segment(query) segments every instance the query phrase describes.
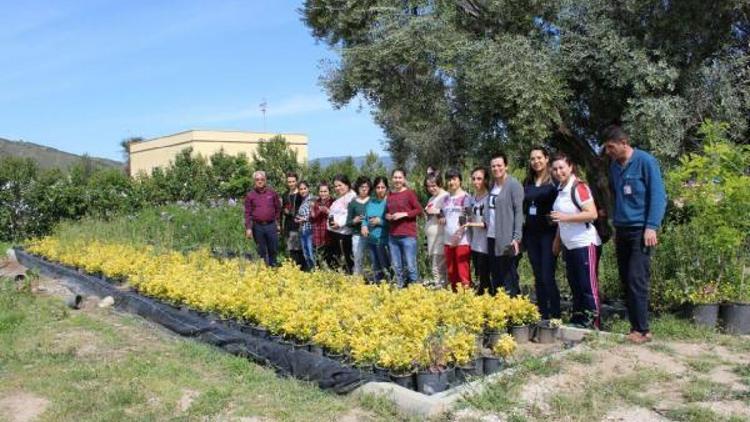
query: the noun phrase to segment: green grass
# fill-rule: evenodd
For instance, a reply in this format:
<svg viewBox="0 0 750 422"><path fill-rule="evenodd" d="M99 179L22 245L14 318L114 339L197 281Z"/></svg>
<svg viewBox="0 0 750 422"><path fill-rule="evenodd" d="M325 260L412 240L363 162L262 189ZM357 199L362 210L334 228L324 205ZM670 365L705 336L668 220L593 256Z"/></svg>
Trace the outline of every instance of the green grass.
<svg viewBox="0 0 750 422"><path fill-rule="evenodd" d="M711 401L715 401L727 399L733 397L733 394L729 386L703 378L695 377L685 384L682 390L682 396L689 402Z"/></svg>
<svg viewBox="0 0 750 422"><path fill-rule="evenodd" d="M593 377L585 383L581 391L573 393L560 393L550 397L549 404L557 420L597 420L619 404L623 402L643 407L651 407L655 405L657 399L642 394L646 387L654 383L667 381L671 378L669 374L661 371L648 368L641 368L630 374L617 377L601 378L601 376Z"/></svg>
<svg viewBox="0 0 750 422"><path fill-rule="evenodd" d="M513 409L518 403L518 395L521 387L527 380L529 376L535 375L541 377L547 377L560 373L563 364L557 359L545 359L537 357L527 357L514 365L515 370L513 374L502 377L497 381L489 384L478 394L469 394L463 397L461 405L470 406L482 411L503 412L511 415L515 414Z"/></svg>
<svg viewBox="0 0 750 422"><path fill-rule="evenodd" d="M701 373L707 373L716 367L724 363L724 361L712 354L703 353L700 356L688 358L686 362L687 364L693 371Z"/></svg>
<svg viewBox="0 0 750 422"><path fill-rule="evenodd" d="M712 410L696 405L690 405L671 410L667 412L667 416L671 419L683 422L712 422L721 421L723 418Z"/></svg>
<svg viewBox="0 0 750 422"><path fill-rule="evenodd" d="M175 418L185 420L223 419L231 417L254 416L279 420L336 420L353 410L373 420L404 420L393 405L381 399L370 397L337 396L323 391L309 383L277 377L273 371L254 364L246 359L229 355L213 347L167 334L134 317L117 315L108 310L68 311L59 299L39 297L16 290L8 280L0 280L0 385L0 398L24 391L44 398L50 402L41 420L159 420ZM196 397L185 411L178 410L178 403L187 391L196 391Z"/></svg>
<svg viewBox="0 0 750 422"><path fill-rule="evenodd" d="M650 326L651 330L656 340L666 340L696 342L706 342L724 346L736 352L745 353L750 352L750 339L746 336L741 336L725 335L714 329L697 325L687 320L672 314L663 314L657 317L651 319ZM608 323L606 328L613 333L627 334L629 330L629 325L627 321L617 319Z"/></svg>
<svg viewBox="0 0 750 422"><path fill-rule="evenodd" d="M750 387L750 364L739 364L734 367L733 372L741 378L741 382L746 385Z"/></svg>
<svg viewBox="0 0 750 422"><path fill-rule="evenodd" d="M654 351L668 355L673 356L677 353L672 347L665 343L659 342L653 342L649 343L645 346Z"/></svg>
<svg viewBox="0 0 750 422"><path fill-rule="evenodd" d="M593 363L595 359L593 353L586 351L571 353L567 355L567 359L584 365L588 365Z"/></svg>

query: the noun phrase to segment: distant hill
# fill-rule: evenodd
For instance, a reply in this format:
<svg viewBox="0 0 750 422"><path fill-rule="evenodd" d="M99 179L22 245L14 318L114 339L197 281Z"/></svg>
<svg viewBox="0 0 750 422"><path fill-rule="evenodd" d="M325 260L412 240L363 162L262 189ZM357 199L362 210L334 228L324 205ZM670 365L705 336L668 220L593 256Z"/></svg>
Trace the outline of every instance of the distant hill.
<svg viewBox="0 0 750 422"><path fill-rule="evenodd" d="M323 157L315 159L310 159L310 164L317 162L324 168L331 164L347 159L350 156L337 156L333 157ZM391 168L393 163L389 156L378 156L379 159L387 169ZM360 167L365 162L366 156L358 156L356 157L351 157L354 161L355 166Z"/></svg>
<svg viewBox="0 0 750 422"><path fill-rule="evenodd" d="M41 169L46 169L59 168L64 170L79 162L82 156L58 150L54 148L23 141L14 141L0 138L0 157L11 156L25 158L30 158L37 162ZM96 167L114 167L121 168L124 163L104 158L90 157Z"/></svg>

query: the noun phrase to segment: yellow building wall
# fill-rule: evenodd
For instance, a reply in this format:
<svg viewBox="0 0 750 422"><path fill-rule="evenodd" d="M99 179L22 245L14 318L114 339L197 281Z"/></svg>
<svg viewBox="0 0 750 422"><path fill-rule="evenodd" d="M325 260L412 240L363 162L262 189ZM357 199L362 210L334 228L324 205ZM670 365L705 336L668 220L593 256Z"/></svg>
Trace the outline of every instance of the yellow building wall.
<svg viewBox="0 0 750 422"><path fill-rule="evenodd" d="M143 173L149 174L157 167L167 167L174 159L179 152L191 146L194 154L199 154L207 158L223 149L225 153L232 155L244 153L251 159L260 142L270 139L279 134L235 131L214 131L192 130L141 142L137 142L130 145L130 171L133 176ZM298 160L302 163L306 163L308 156L308 139L306 135L298 134L282 134L289 145L297 154Z"/></svg>

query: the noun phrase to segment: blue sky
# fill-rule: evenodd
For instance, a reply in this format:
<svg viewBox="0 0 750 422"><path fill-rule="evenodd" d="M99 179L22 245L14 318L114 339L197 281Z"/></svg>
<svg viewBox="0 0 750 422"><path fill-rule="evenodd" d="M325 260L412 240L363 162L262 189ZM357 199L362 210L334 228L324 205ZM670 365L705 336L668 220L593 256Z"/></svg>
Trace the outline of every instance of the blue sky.
<svg viewBox="0 0 750 422"><path fill-rule="evenodd" d="M268 102L267 131L305 133L310 137L310 158L340 155L362 155L371 149L382 154L383 133L373 122L366 104L357 100L343 110L334 110L319 83L322 60L336 60L335 53L313 39L297 11L302 2L275 0L168 0L0 1L0 137L39 143L74 153L120 159L119 141L130 136L154 137L189 129L264 130L259 105L264 97Z"/></svg>

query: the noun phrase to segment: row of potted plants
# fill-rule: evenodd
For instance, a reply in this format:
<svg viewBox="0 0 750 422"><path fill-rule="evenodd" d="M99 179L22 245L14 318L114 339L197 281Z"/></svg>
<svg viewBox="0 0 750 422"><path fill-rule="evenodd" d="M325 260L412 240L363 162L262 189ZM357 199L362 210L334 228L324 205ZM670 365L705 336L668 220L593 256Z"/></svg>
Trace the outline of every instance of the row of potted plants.
<svg viewBox="0 0 750 422"><path fill-rule="evenodd" d="M27 250L51 260L83 269L87 272L125 280L142 294L174 304L213 314L280 341L343 358L354 365L387 369L394 378L411 376L419 372L441 375L459 368L477 368L482 360L482 372L491 372L516 344L510 335L495 344L500 346L482 349L476 346L485 333L505 333L510 327L534 324L539 320L538 308L525 297L511 298L501 293L494 297L477 296L470 291L454 292L429 290L417 285L406 289L396 289L386 285L366 285L359 278L326 271L306 273L289 264L275 270L239 259L218 260L204 249L186 254L146 247L96 242L74 242L52 236L28 243ZM469 370L458 369L461 376Z"/></svg>

